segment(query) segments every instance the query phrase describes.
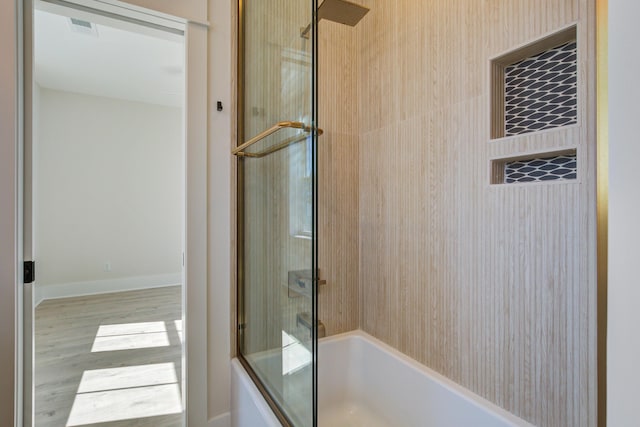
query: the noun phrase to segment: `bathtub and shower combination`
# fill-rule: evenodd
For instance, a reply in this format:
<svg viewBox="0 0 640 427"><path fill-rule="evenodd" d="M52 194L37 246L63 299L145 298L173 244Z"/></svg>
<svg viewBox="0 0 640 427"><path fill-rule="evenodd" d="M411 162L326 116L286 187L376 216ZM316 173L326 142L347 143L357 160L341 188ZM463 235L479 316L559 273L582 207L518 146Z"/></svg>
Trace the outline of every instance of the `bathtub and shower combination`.
<svg viewBox="0 0 640 427"><path fill-rule="evenodd" d="M359 330L323 338L323 327L318 317L318 291L323 282L318 263L319 240L318 197L318 143L340 145L329 122L324 141L317 139L324 132L318 125L318 23L320 19L355 26L367 13L367 9L342 0L312 0L273 2L262 0L240 0L239 5L239 80L238 137L241 142L231 153L237 157L238 193L238 291L237 358L232 361L232 427L276 427L282 425L297 427L492 427L525 426L529 424L417 362L375 338ZM338 222L347 209L338 209L334 200L327 204ZM335 159L324 158L324 177L340 168L326 166ZM333 247L336 258L343 249ZM338 148L331 148L348 160Z"/></svg>

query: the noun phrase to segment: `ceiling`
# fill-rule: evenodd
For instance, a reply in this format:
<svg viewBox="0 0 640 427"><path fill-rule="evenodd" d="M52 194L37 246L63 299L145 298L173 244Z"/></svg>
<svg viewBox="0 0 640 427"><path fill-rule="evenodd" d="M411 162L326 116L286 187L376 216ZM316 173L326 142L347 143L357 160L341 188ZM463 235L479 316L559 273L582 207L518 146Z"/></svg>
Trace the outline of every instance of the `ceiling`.
<svg viewBox="0 0 640 427"><path fill-rule="evenodd" d="M88 34L74 31L69 17L36 9L34 20L34 58L35 68L34 79L42 87L59 90L170 106L182 106L184 95L184 50L183 37L139 26L85 14L73 17L92 22L98 34Z"/></svg>

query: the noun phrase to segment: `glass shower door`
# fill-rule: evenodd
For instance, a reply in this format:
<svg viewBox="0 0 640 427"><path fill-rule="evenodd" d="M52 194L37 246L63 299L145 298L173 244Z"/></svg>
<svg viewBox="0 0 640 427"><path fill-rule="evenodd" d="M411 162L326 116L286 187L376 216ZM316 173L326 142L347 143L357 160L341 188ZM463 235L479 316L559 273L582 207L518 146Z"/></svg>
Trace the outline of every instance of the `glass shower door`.
<svg viewBox="0 0 640 427"><path fill-rule="evenodd" d="M238 254L238 349L239 357L283 423L296 426L316 426L317 284L316 195L317 149L315 72L316 60L314 13L318 0L241 0L240 5L240 77L239 139L244 142L233 151L238 158L239 249Z"/></svg>

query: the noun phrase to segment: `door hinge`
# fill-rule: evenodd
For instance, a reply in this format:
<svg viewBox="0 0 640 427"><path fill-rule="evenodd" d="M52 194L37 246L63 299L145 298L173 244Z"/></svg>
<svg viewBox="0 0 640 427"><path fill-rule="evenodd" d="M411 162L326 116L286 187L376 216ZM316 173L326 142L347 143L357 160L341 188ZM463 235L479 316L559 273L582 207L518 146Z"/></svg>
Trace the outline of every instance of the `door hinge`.
<svg viewBox="0 0 640 427"><path fill-rule="evenodd" d="M35 278L35 261L25 261L24 263L23 274L23 280L24 284L29 284L34 282Z"/></svg>

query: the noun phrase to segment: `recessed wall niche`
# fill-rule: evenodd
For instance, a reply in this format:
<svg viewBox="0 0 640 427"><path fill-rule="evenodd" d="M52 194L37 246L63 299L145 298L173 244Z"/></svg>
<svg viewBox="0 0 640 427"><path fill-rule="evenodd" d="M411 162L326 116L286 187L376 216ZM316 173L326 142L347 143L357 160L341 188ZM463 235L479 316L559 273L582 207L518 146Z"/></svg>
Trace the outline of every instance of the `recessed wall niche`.
<svg viewBox="0 0 640 427"><path fill-rule="evenodd" d="M559 181L575 180L577 176L577 157L575 149L569 149L560 151L532 154L500 159L495 159L491 161L491 184L512 184L538 182Z"/></svg>
<svg viewBox="0 0 640 427"><path fill-rule="evenodd" d="M492 60L492 86L491 90L492 102L491 138L499 138L530 133L548 129L571 125L577 123L577 59L576 26L568 28L508 53Z"/></svg>

